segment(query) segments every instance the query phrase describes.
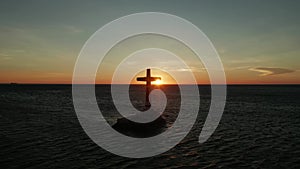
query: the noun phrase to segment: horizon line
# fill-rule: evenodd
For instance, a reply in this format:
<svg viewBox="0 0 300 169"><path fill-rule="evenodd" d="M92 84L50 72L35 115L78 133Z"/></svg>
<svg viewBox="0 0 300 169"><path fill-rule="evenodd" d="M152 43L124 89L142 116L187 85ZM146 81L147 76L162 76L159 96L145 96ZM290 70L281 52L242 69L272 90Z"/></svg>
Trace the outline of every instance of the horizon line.
<svg viewBox="0 0 300 169"><path fill-rule="evenodd" d="M300 85L300 83L235 83L217 84L203 83L199 83L195 85ZM11 83L0 83L0 85L72 85L74 84L72 83L21 83L13 82ZM88 83L78 83L73 85L144 85L146 84L134 84L120 83L116 84L106 83L94 83L96 84ZM168 83L166 84L161 84L158 86L169 85L194 85L189 83L184 84ZM155 85L154 83L153 85Z"/></svg>

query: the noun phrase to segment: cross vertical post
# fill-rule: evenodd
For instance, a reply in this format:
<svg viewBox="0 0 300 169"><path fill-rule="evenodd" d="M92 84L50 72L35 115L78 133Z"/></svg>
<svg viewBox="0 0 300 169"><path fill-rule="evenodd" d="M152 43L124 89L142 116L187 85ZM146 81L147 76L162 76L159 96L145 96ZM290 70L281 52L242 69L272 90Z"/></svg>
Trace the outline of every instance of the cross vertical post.
<svg viewBox="0 0 300 169"><path fill-rule="evenodd" d="M145 105L148 106L150 106L149 96L151 87L151 82L149 78L151 77L151 70L149 69L147 69L146 78L147 76L146 85L146 101Z"/></svg>

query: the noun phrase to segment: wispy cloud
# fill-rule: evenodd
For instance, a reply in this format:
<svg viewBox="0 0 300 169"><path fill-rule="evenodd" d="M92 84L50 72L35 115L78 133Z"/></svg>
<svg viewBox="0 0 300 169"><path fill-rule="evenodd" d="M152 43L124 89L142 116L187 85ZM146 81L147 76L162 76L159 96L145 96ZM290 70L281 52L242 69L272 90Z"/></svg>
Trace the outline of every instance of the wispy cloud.
<svg viewBox="0 0 300 169"><path fill-rule="evenodd" d="M0 53L1 58L2 57L7 57L11 55L4 53Z"/></svg>
<svg viewBox="0 0 300 169"><path fill-rule="evenodd" d="M250 63L258 63L264 61L260 59L250 58L244 58L242 59L241 58L237 59L229 60L228 62L233 64L237 64Z"/></svg>
<svg viewBox="0 0 300 169"><path fill-rule="evenodd" d="M276 75L290 73L295 72L295 70L288 69L284 68L267 67L257 67L255 68L251 68L247 70L259 72L260 74L260 76L265 76Z"/></svg>
<svg viewBox="0 0 300 169"><path fill-rule="evenodd" d="M191 67L189 68L180 68L173 71L184 72L188 72L186 71L193 72L204 72L207 70L204 68L198 67L200 68L195 67Z"/></svg>
<svg viewBox="0 0 300 169"><path fill-rule="evenodd" d="M83 30L71 25L65 25L63 26L66 31L70 33L79 33L83 32Z"/></svg>

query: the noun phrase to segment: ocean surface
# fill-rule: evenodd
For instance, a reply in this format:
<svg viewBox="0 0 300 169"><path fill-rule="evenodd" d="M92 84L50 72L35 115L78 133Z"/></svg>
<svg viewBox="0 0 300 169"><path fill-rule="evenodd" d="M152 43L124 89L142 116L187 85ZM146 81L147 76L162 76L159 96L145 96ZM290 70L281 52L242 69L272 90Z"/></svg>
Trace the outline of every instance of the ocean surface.
<svg viewBox="0 0 300 169"><path fill-rule="evenodd" d="M198 118L190 133L174 148L160 155L148 158L132 159L118 156L110 153L98 146L86 135L78 121L72 102L72 90L71 85L0 85L0 168L4 169L17 168L122 168L271 168L300 168L300 85L236 85L228 86L227 102L223 116L218 127L209 140L202 144L198 144L198 138L210 105L210 86L199 86L201 102ZM97 101L100 108L109 124L113 125L120 116L112 102L109 85L97 85L96 90ZM167 126L171 126L177 116L180 100L180 94L177 86L166 86L161 87L166 93L168 100L167 111L164 115L167 121ZM143 86L131 86L130 91L130 97L134 106L139 109L143 106L144 90Z"/></svg>

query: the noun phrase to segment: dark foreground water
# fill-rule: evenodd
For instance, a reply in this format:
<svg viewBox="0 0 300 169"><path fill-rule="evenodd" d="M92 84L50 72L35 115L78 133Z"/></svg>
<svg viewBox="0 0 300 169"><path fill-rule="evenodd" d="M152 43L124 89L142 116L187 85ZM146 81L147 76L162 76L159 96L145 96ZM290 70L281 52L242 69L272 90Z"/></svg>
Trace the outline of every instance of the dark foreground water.
<svg viewBox="0 0 300 169"><path fill-rule="evenodd" d="M190 133L182 142L172 149L160 155L154 157L141 159L131 159L113 155L94 144L85 133L78 122L72 103L71 86L67 85L0 85L0 168L125 168L300 168L300 86L228 86L228 94L226 108L219 126L216 131L208 141L203 144L198 144L198 137L210 104L210 86L200 86L201 102L200 110L197 122ZM96 91L99 105L105 112L107 121L112 125L118 117L109 95L110 90L109 86L97 86ZM167 108L171 111L167 115L169 120L168 125L172 125L172 121L176 118L176 103ZM138 95L131 101L138 106L144 104L137 99L142 90L141 86L131 92L131 96ZM169 99L178 100L178 93L174 87L170 89L165 89L169 94Z"/></svg>

